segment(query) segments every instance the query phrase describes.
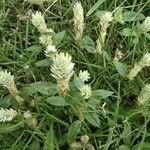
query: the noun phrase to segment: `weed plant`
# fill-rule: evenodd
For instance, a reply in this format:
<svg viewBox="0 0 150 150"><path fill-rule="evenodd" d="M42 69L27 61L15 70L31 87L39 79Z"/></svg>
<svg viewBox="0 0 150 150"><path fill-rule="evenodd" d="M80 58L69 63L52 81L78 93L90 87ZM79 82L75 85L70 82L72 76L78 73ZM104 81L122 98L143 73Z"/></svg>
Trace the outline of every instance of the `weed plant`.
<svg viewBox="0 0 150 150"><path fill-rule="evenodd" d="M0 7L0 96L0 150L64 150L71 149L76 150L81 149L94 150L150 150L150 82L149 76L150 72L149 68L150 64L150 0L81 0L80 2L67 0L0 0Z"/></svg>

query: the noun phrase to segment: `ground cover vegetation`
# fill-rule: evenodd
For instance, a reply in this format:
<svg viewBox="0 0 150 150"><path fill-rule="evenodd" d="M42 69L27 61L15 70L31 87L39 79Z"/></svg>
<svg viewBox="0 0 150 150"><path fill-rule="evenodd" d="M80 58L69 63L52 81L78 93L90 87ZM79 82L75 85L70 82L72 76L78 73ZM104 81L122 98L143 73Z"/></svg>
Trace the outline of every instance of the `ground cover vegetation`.
<svg viewBox="0 0 150 150"><path fill-rule="evenodd" d="M66 150L66 149L79 150L146 150L150 149L150 85L149 81L150 67L150 0L82 0L78 1L72 0L0 0L0 7L0 96L0 149L5 150Z"/></svg>

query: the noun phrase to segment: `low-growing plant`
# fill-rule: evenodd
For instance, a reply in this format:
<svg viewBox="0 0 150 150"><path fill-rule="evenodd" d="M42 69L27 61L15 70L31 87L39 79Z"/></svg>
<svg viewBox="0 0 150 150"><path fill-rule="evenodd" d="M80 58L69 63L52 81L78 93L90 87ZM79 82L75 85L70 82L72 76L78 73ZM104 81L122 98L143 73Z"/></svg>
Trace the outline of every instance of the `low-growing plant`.
<svg viewBox="0 0 150 150"><path fill-rule="evenodd" d="M81 1L69 2L71 1L47 0L25 0L17 5L15 1L9 2L3 0L1 8L0 18L5 18L0 20L0 32L2 33L1 56L0 84L2 85L1 91L0 108L0 140L1 144L0 149L7 149L18 150L22 149L39 150L69 149L78 150L91 150L98 149L106 150L110 149L125 150L139 150L150 149L149 136L150 110L149 111L150 102L150 85L148 82L149 78L150 54L148 45L150 37L149 33L150 29L150 16L145 17L140 11L133 11L134 7L143 6L142 8L149 6L149 1L141 3L136 5L137 1L135 0L131 11L128 10L125 1L120 3L114 0L111 4L115 4L114 9L109 10L102 5L108 5L106 0L99 0L86 6L87 2ZM6 15L6 8L10 5L23 6L27 13L19 12L21 10L17 8L15 13L17 13L15 22L20 22L12 34L15 39L10 40L4 33L9 32L8 27L4 25L10 21L5 15L10 16L10 9ZM11 54L8 49L13 49ZM59 16L54 13L58 11ZM50 15L56 16L52 19ZM26 22L25 26L21 25ZM69 9L66 8L69 4ZM123 50L128 47L128 50Z"/></svg>

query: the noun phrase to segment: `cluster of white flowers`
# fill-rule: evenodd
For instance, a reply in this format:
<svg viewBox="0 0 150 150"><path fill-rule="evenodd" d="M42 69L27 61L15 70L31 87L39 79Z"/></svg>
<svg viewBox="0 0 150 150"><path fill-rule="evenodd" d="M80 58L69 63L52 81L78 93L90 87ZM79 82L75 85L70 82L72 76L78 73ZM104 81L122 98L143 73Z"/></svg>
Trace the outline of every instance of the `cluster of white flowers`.
<svg viewBox="0 0 150 150"><path fill-rule="evenodd" d="M57 80L58 87L59 89L59 93L64 96L65 94L66 96L66 94L69 89L69 83L70 79L74 73L74 63L70 62L72 61L72 57L67 53L66 54L62 53L56 53L54 57L53 58L53 65L51 67L52 76Z"/></svg>
<svg viewBox="0 0 150 150"><path fill-rule="evenodd" d="M150 66L150 53L146 53L143 57L141 61L139 62L142 67L149 66Z"/></svg>
<svg viewBox="0 0 150 150"><path fill-rule="evenodd" d="M18 91L15 84L14 80L14 76L10 74L12 73L6 71L6 70L4 71L0 71L0 84L1 84L8 89L11 94L13 95L17 95L18 93Z"/></svg>
<svg viewBox="0 0 150 150"><path fill-rule="evenodd" d="M90 79L90 75L88 71L86 70L82 71L81 69L79 73L79 78L84 82L89 80Z"/></svg>
<svg viewBox="0 0 150 150"><path fill-rule="evenodd" d="M52 36L51 36L47 34L42 34L39 39L39 42L46 47L49 45L52 45Z"/></svg>
<svg viewBox="0 0 150 150"><path fill-rule="evenodd" d="M85 84L79 88L80 91L82 96L86 99L90 98L92 93L91 88L91 86L87 84Z"/></svg>
<svg viewBox="0 0 150 150"><path fill-rule="evenodd" d="M26 120L26 122L30 127L35 128L37 124L37 119L33 116L32 115L30 111L29 110L25 112L24 112L23 116Z"/></svg>
<svg viewBox="0 0 150 150"><path fill-rule="evenodd" d="M28 119L32 117L32 116L29 110L25 112L24 111L23 117L26 119Z"/></svg>
<svg viewBox="0 0 150 150"><path fill-rule="evenodd" d="M138 97L138 104L140 105L144 105L145 103L150 102L150 84L148 84L144 86L141 91Z"/></svg>
<svg viewBox="0 0 150 150"><path fill-rule="evenodd" d="M76 142L75 140L71 145L71 149L74 150L84 149L91 150L95 150L94 146L89 143L89 136L85 135L84 135L80 137L80 141Z"/></svg>
<svg viewBox="0 0 150 150"><path fill-rule="evenodd" d="M6 87L10 87L14 85L15 84L14 81L14 76L10 74L12 73L9 72L8 73L6 69L5 71L0 71L0 84L1 84Z"/></svg>
<svg viewBox="0 0 150 150"><path fill-rule="evenodd" d="M51 56L51 53L56 53L57 51L54 45L53 44L52 39L52 35L50 34L54 34L54 31L50 28L49 30L47 27L45 20L44 15L42 15L42 13L37 11L35 14L32 14L32 23L40 32L42 34L39 39L39 42L46 47L45 53L47 57Z"/></svg>
<svg viewBox="0 0 150 150"><path fill-rule="evenodd" d="M45 55L49 57L51 54L55 54L57 51L54 45L48 45L45 51Z"/></svg>
<svg viewBox="0 0 150 150"><path fill-rule="evenodd" d="M45 20L44 15L42 15L42 13L38 11L36 11L35 14L33 12L32 17L32 23L41 33L45 33L46 31L46 33L50 31L49 30L47 27Z"/></svg>
<svg viewBox="0 0 150 150"><path fill-rule="evenodd" d="M150 31L150 17L146 17L142 24L139 25L139 29L143 31L145 33Z"/></svg>
<svg viewBox="0 0 150 150"><path fill-rule="evenodd" d="M1 108L0 111L0 122L5 122L10 121L18 115L18 112L12 109L13 108L7 109L5 109Z"/></svg>
<svg viewBox="0 0 150 150"><path fill-rule="evenodd" d="M80 70L79 75L79 79L83 80L81 81L84 83L78 86L78 87L80 91L82 96L86 99L90 98L92 93L91 88L92 87L88 84L86 84L83 82L87 82L90 78L90 75L88 71L87 70L81 71L83 70Z"/></svg>
<svg viewBox="0 0 150 150"><path fill-rule="evenodd" d="M74 29L76 37L76 40L80 40L82 36L84 28L84 15L83 8L81 4L81 2L76 2L73 9L74 13Z"/></svg>
<svg viewBox="0 0 150 150"><path fill-rule="evenodd" d="M102 49L104 45L107 32L107 29L110 24L109 24L113 19L112 14L113 16L112 12L104 12L101 16L99 24L100 26L100 35L96 42L97 46L96 47L97 52L100 54L102 53Z"/></svg>
<svg viewBox="0 0 150 150"><path fill-rule="evenodd" d="M143 57L139 62L140 63L135 64L134 68L130 70L129 74L128 75L129 80L133 80L134 77L137 76L138 73L146 66L150 66L150 53L146 53Z"/></svg>
<svg viewBox="0 0 150 150"><path fill-rule="evenodd" d="M114 61L118 62L124 55L121 50L117 49L116 48L115 54Z"/></svg>
<svg viewBox="0 0 150 150"><path fill-rule="evenodd" d="M104 32L106 32L107 28L108 28L109 24L113 19L112 14L112 12L104 12L100 19L100 22L99 23L101 27L101 31Z"/></svg>

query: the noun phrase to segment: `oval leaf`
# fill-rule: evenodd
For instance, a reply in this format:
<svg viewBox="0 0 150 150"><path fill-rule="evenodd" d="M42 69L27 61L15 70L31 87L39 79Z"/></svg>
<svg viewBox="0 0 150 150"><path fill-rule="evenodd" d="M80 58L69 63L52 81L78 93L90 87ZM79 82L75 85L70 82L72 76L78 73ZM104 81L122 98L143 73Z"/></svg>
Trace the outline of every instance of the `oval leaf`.
<svg viewBox="0 0 150 150"><path fill-rule="evenodd" d="M70 125L67 136L67 140L69 144L73 143L75 141L76 137L79 133L81 128L81 122L78 120L74 122Z"/></svg>
<svg viewBox="0 0 150 150"><path fill-rule="evenodd" d="M35 64L37 67L41 67L50 66L50 61L49 63L48 59L43 59L45 60L41 60L35 63Z"/></svg>
<svg viewBox="0 0 150 150"><path fill-rule="evenodd" d="M65 100L63 97L56 96L52 96L52 97L47 98L47 100L46 100L49 104L57 106L68 106L69 105Z"/></svg>
<svg viewBox="0 0 150 150"><path fill-rule="evenodd" d="M63 39L65 35L65 33L67 32L63 31L61 32L60 32L54 35L54 45L59 45Z"/></svg>
<svg viewBox="0 0 150 150"><path fill-rule="evenodd" d="M135 29L128 28L124 28L120 33L122 35L128 37L136 37L137 35L137 33Z"/></svg>
<svg viewBox="0 0 150 150"><path fill-rule="evenodd" d="M23 121L25 120L21 121L18 123L13 125L11 124L4 124L0 125L0 134L4 133L8 133L13 132L20 129L21 128L25 127L24 126L25 121Z"/></svg>
<svg viewBox="0 0 150 150"><path fill-rule="evenodd" d="M127 21L128 22L133 21L137 21L142 20L146 17L144 15L138 12L128 11L124 13L123 14L123 21Z"/></svg>
<svg viewBox="0 0 150 150"><path fill-rule="evenodd" d="M124 144L129 145L131 144L131 137L132 133L130 124L126 121L124 121L124 129L122 133L122 137L124 142Z"/></svg>
<svg viewBox="0 0 150 150"><path fill-rule="evenodd" d="M80 43L80 45L81 47L86 49L87 51L91 53L95 53L96 52L95 45L94 41L88 36L87 36L83 37L83 38Z"/></svg>
<svg viewBox="0 0 150 150"><path fill-rule="evenodd" d="M137 144L131 149L134 150L149 150L150 148L150 143L148 142L141 142Z"/></svg>
<svg viewBox="0 0 150 150"><path fill-rule="evenodd" d="M30 84L30 86L42 94L46 95L50 96L48 95L53 95L57 93L57 90L56 85L49 82L35 82L37 83Z"/></svg>
<svg viewBox="0 0 150 150"><path fill-rule="evenodd" d="M40 145L39 141L35 140L32 144L30 150L40 150Z"/></svg>
<svg viewBox="0 0 150 150"><path fill-rule="evenodd" d="M120 75L125 77L126 76L128 71L127 72L127 68L125 64L118 62L114 62L115 67L118 72Z"/></svg>
<svg viewBox="0 0 150 150"><path fill-rule="evenodd" d="M113 94L113 92L112 91L102 90L104 89L100 89L98 90L94 90L92 93L93 96L96 97L103 99L105 99Z"/></svg>
<svg viewBox="0 0 150 150"><path fill-rule="evenodd" d="M54 137L53 133L54 135L53 131L53 127L52 126L50 130L47 134L46 139L45 141L43 150L54 150Z"/></svg>
<svg viewBox="0 0 150 150"><path fill-rule="evenodd" d="M100 125L100 121L99 117L96 113L92 112L87 112L89 113L85 113L85 117L88 122L92 125L96 127L99 127Z"/></svg>
<svg viewBox="0 0 150 150"><path fill-rule="evenodd" d="M130 150L130 148L129 147L125 145L121 145L118 150Z"/></svg>

